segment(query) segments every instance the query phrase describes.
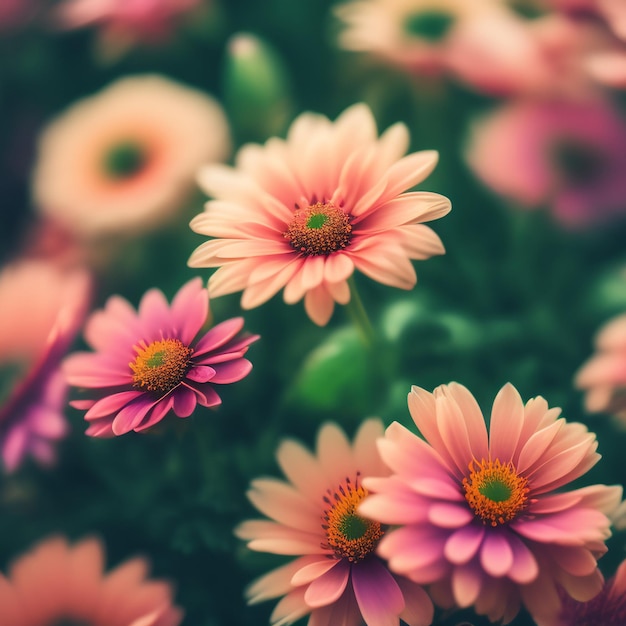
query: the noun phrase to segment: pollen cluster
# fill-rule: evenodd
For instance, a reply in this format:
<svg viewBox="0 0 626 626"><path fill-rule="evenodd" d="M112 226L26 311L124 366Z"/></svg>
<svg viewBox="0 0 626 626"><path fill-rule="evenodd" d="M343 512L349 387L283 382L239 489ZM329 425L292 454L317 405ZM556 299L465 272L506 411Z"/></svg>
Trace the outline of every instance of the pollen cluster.
<svg viewBox="0 0 626 626"><path fill-rule="evenodd" d="M342 210L331 203L318 202L303 209L298 209L294 214L294 218L283 235L295 250L307 256L328 255L346 247L350 243L352 228L348 215Z"/></svg>
<svg viewBox="0 0 626 626"><path fill-rule="evenodd" d="M494 527L511 521L525 508L528 498L528 481L525 477L519 476L511 463L503 464L497 459L495 461L483 459L479 462L473 461L469 464L470 475L462 480L467 502L476 515L482 519L484 524L489 524Z"/></svg>
<svg viewBox="0 0 626 626"><path fill-rule="evenodd" d="M324 502L329 506L324 510L322 527L325 531L327 539L327 544L321 544L324 549L332 549L338 558L346 558L352 562L360 561L373 552L384 533L380 523L362 517L356 513L357 507L368 494L367 490L358 484L358 474L354 485L349 477L334 491L329 490L324 497Z"/></svg>
<svg viewBox="0 0 626 626"><path fill-rule="evenodd" d="M128 364L133 373L133 383L136 388L164 394L175 388L184 378L189 368L193 349L185 345L179 339L164 339L136 346L137 356L133 362Z"/></svg>

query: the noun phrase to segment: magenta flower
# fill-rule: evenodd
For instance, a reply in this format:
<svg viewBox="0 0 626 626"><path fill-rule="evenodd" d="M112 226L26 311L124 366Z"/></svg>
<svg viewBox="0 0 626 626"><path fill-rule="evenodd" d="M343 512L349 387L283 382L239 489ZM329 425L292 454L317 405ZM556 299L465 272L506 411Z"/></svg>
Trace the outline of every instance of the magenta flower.
<svg viewBox="0 0 626 626"><path fill-rule="evenodd" d="M626 122L618 112L606 102L598 100L522 101L504 105L474 124L466 156L468 163L478 177L493 190L530 208L550 206L558 220L569 227L580 227L625 215L626 179Z"/></svg>
<svg viewBox="0 0 626 626"><path fill-rule="evenodd" d="M86 324L85 338L96 353L81 352L71 355L64 361L64 370L69 384L92 390L92 398L71 403L75 408L88 409L84 418L91 423L85 434L92 436L109 436L145 430L160 422L171 410L179 417L189 417L198 405L212 407L222 402L213 386L240 381L250 372L252 364L242 357L259 335L242 334L243 318L233 318L217 325L201 336L197 337L209 313L208 295L199 277L184 285L175 296L170 307L161 291L153 288L144 295L136 312L124 298L114 296L109 299L104 309L94 313Z"/></svg>
<svg viewBox="0 0 626 626"><path fill-rule="evenodd" d="M369 496L361 481L367 476L385 474L386 470L376 449L376 441L382 434L383 428L380 420L370 419L362 424L352 445L337 425L327 424L319 430L316 456L295 441L284 441L277 450L277 459L289 482L270 478L253 480L248 496L256 508L272 519L247 521L238 526L235 534L248 541L249 549L298 557L294 560L262 577L249 587L247 594L250 603L283 596L271 615L271 624L285 626L310 613L309 626L358 626L364 622L369 626L398 626L400 618L410 626L429 626L433 617L433 604L420 586L403 577L392 574L375 554L376 546L386 530L380 523L365 519L356 513L357 506Z"/></svg>
<svg viewBox="0 0 626 626"><path fill-rule="evenodd" d="M575 386L586 391L585 400L585 408L591 412L607 412L619 418L622 422L626 422L626 313L614 318L605 324L595 338L596 353L578 371L575 378Z"/></svg>
<svg viewBox="0 0 626 626"><path fill-rule="evenodd" d="M346 305L351 296L347 281L357 269L378 282L403 289L413 289L417 279L411 259L425 259L445 251L439 237L424 223L449 213L450 201L439 194L422 191L405 192L428 177L436 165L438 154L430 150L403 156L409 145L408 129L401 123L395 124L378 139L375 120L367 105L358 104L347 109L334 123L319 114L303 113L293 123L285 140L272 138L263 146L247 145L238 152L235 169L215 165L200 170L199 182L215 199L206 203L205 212L192 219L191 229L210 238L194 251L188 263L193 267L218 267L207 284L212 297L242 291L241 306L248 309L261 305L283 289L284 302L292 304L304 298L305 311L316 324L325 325L331 317L335 302Z"/></svg>
<svg viewBox="0 0 626 626"><path fill-rule="evenodd" d="M67 395L67 385L60 370L60 363L82 324L90 301L91 281L87 273L81 270L66 270L43 260L22 260L6 267L0 274L0 367L8 382L6 389L0 389L0 455L7 471L16 470L28 454L47 466L55 460L55 442L66 436L68 425L64 415Z"/></svg>
<svg viewBox="0 0 626 626"><path fill-rule="evenodd" d="M379 445L380 455L393 473L389 476L363 479L364 487L374 493L358 508L360 513L383 524L401 525L382 537L377 554L388 560L390 569L420 584L429 584L433 599L444 606L472 607L493 621L511 622L523 604L538 623L558 612L561 604L559 588L578 601L587 601L601 591L603 580L595 559L606 551L605 541L610 535L608 514L620 503L622 488L597 485L556 493L560 489L589 470L598 460L596 437L580 423L568 423L539 396L524 404L512 384L504 385L494 401L489 430L474 398L465 387L455 383L438 387L433 394L414 386L408 400L410 413L425 441L396 422L390 425Z"/></svg>

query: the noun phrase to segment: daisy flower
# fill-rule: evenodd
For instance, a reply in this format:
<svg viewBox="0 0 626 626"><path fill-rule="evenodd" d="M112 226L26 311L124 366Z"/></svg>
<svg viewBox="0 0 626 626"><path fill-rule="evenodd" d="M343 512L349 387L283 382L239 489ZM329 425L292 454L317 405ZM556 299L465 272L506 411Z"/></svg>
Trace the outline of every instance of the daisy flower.
<svg viewBox="0 0 626 626"><path fill-rule="evenodd" d="M172 589L168 582L147 579L148 562L140 557L125 562L106 574L104 570L105 553L101 542L95 539L86 539L71 545L62 537L53 537L44 540L12 563L6 578L0 575L0 602L3 626L44 626L52 624L78 624L86 626L177 626L182 622L183 612L172 604Z"/></svg>
<svg viewBox="0 0 626 626"><path fill-rule="evenodd" d="M575 380L576 387L585 391L585 407L590 412L607 412L626 421L626 314L615 317L611 320L600 330L595 339L596 354L589 359L580 369L576 375Z"/></svg>
<svg viewBox="0 0 626 626"><path fill-rule="evenodd" d="M469 166L484 183L496 192L519 202L525 207L534 208L544 205L551 207L557 219L565 226L575 228L609 220L626 214L626 153L623 148L626 141L626 121L607 101L595 100L548 100L518 101L503 105L475 122L472 127L465 156Z"/></svg>
<svg viewBox="0 0 626 626"><path fill-rule="evenodd" d="M380 420L370 419L361 424L352 446L339 426L327 423L319 430L316 454L312 454L299 443L288 439L278 447L277 460L288 481L266 478L253 480L248 496L255 507L271 520L248 520L237 527L236 536L248 541L249 549L298 557L253 583L246 592L250 603L283 596L272 613L271 624L284 626L310 614L308 626L358 626L364 622L369 626L399 626L399 618L411 626L429 626L433 617L433 604L421 587L403 577L392 574L374 552L387 527L377 522L368 520L356 513L357 506L369 496L361 481L366 477L387 472L376 449L376 439L382 435L383 428Z"/></svg>
<svg viewBox="0 0 626 626"><path fill-rule="evenodd" d="M454 383L436 388L433 394L414 386L408 399L410 413L424 440L396 422L390 425L379 445L380 454L393 474L363 480L364 487L373 493L359 506L359 513L381 523L401 526L382 537L377 553L388 561L391 570L421 584L432 584L430 591L434 601L444 606L474 607L475 611L493 621L511 622L523 604L540 626L561 608L560 589L577 601L587 601L601 591L603 580L596 559L607 550L604 542L610 535L608 514L619 505L623 488L597 485L566 491L559 490L588 471L598 460L596 437L580 423L568 423L539 396L524 404L512 384L504 385L494 400L489 430L474 398L464 386Z"/></svg>
<svg viewBox="0 0 626 626"><path fill-rule="evenodd" d="M410 259L423 259L445 252L440 238L423 222L439 218L450 211L450 201L441 195L423 191L403 193L425 178L436 166L437 152L423 151L404 156L409 142L408 130L403 123L394 124L379 139L372 113L365 104L349 107L334 123L320 115L305 112L294 121L285 140L272 138L264 146L246 145L238 152L235 169L222 166L206 167L199 172L199 184L216 199L207 202L205 212L192 219L191 229L212 238L199 246L188 261L191 267L219 267L209 280L209 294L218 296L243 290L241 305L246 310L264 303L284 287L284 301L290 305L304 298L306 312L316 324L325 325L331 317L335 302L346 304L351 297L347 281L356 269L384 284L409 290L416 284L416 274Z"/></svg>
<svg viewBox="0 0 626 626"><path fill-rule="evenodd" d="M162 292L156 289L149 290L142 298L137 312L126 300L118 296L110 297L104 309L92 314L85 327L85 340L96 352L78 352L67 357L63 364L66 377L71 385L89 389L90 399L73 401L71 406L87 410L85 418L90 424L85 434L104 437L145 430L157 424L171 411L179 417L189 417L197 406L213 407L221 403L214 385L228 384L241 380L251 371L252 364L243 357L249 347L259 336L242 333L243 318L234 318L218 324L205 333L199 334L209 314L208 294L197 277L185 284L178 292L169 306Z"/></svg>
<svg viewBox="0 0 626 626"><path fill-rule="evenodd" d="M0 274L0 369L5 383L0 389L0 455L7 470L12 471L18 468L27 455L31 455L41 463L50 465L55 459L55 443L69 432L65 414L67 387L60 369L60 362L76 335L86 315L90 298L91 282L87 273L81 270L65 270L43 260L22 260L5 267Z"/></svg>
<svg viewBox="0 0 626 626"><path fill-rule="evenodd" d="M180 212L182 204L192 188L193 177L199 164L225 159L230 149L229 131L225 116L219 104L206 94L157 75L144 75L120 79L99 93L76 103L49 124L41 134L32 184L34 198L40 212L56 221L77 237L91 239L113 234L138 233L152 230Z"/></svg>

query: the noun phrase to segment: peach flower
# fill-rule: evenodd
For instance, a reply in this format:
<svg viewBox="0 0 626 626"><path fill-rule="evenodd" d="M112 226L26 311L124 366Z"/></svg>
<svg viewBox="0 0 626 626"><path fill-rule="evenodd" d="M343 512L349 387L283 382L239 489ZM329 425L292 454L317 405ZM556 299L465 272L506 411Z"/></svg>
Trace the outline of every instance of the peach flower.
<svg viewBox="0 0 626 626"><path fill-rule="evenodd" d="M241 304L246 310L262 304L284 288L284 301L290 305L304 298L306 311L315 324L326 325L333 312L335 302L346 304L350 299L349 280L356 268L379 283L410 290L417 281L411 259L425 259L445 251L438 236L424 223L449 213L450 201L439 194L422 191L406 192L427 177L436 165L437 153L431 150L403 156L409 146L409 131L403 123L395 124L378 139L375 121L369 107L359 103L346 110L334 123L322 116L304 112L293 123L285 140L271 138L264 146L246 145L239 151L234 169L221 166L206 167L199 172L200 185L215 198L206 204L205 212L192 219L191 229L211 238L196 249L188 262L191 267L219 267L208 282L210 296L218 296L243 290Z"/></svg>
<svg viewBox="0 0 626 626"><path fill-rule="evenodd" d="M123 563L106 574L104 570L104 549L101 542L93 538L80 541L72 546L62 537L53 537L44 540L12 563L6 578L0 576L0 604L2 615L2 626L48 626L52 624L80 624L86 626L177 626L182 622L183 612L172 604L172 586L166 582L147 579L148 564L144 558L136 558Z"/></svg>
<svg viewBox="0 0 626 626"><path fill-rule="evenodd" d="M76 103L51 123L42 133L33 180L34 197L40 211L82 239L91 239L106 235L149 231L178 213L192 187L194 173L201 163L225 159L230 149L229 132L225 115L217 102L205 93L179 84L157 74L122 78L99 93Z"/></svg>

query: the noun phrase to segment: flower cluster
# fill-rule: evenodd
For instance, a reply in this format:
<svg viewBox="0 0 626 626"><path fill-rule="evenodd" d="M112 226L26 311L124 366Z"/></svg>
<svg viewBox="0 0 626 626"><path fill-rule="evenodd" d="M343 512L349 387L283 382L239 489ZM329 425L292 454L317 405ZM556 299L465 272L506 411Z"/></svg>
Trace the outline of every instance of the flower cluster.
<svg viewBox="0 0 626 626"><path fill-rule="evenodd" d="M0 162L0 506L0 626L166 626L263 623L279 626L469 626L489 623L517 626L626 626L626 537L623 453L626 417L626 99L626 0L345 0L282 2L199 0L0 0ZM148 560L132 553L149 553L157 576L165 572L181 591L175 603L173 583L149 577ZM114 568L105 568L105 539ZM496 392L489 415L480 408ZM302 302L306 317L287 306ZM272 478L274 457L282 476Z"/></svg>

